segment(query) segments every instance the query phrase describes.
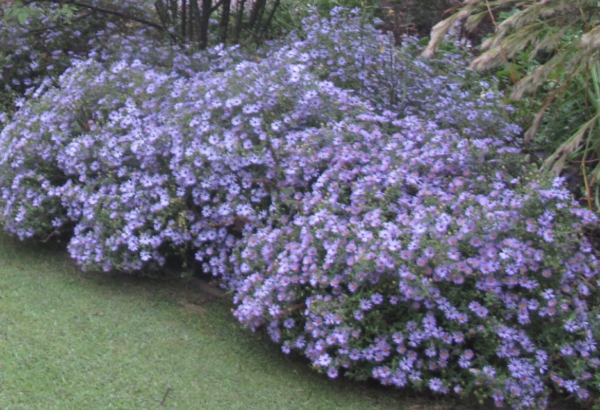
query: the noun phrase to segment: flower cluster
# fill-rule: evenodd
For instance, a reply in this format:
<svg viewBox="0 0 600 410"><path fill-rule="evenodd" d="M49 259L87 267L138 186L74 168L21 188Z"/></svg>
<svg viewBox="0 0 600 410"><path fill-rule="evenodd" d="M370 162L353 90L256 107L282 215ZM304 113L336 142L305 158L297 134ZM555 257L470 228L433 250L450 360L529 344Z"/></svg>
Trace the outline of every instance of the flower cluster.
<svg viewBox="0 0 600 410"><path fill-rule="evenodd" d="M219 47L191 56L177 50L146 56L144 37L131 37L108 56L77 62L58 79L58 88L38 89L0 133L0 209L5 230L21 237L70 235L69 252L83 268L132 271L162 266L171 255L198 263L204 272L220 277L235 295L235 316L252 330L264 326L284 352L299 351L332 378L340 374L378 380L385 385L424 387L443 394L472 392L518 408L543 408L550 389L569 392L583 401L598 394L596 341L598 336L598 261L581 229L596 223L595 215L572 202L560 179L550 181L523 166L519 150L511 142L519 130L502 117L510 108L497 103L492 85L478 80L457 55L446 54L439 60L421 61L416 41L409 39L399 48L356 15L335 8L330 19L306 18L303 31L248 58L239 50Z"/></svg>

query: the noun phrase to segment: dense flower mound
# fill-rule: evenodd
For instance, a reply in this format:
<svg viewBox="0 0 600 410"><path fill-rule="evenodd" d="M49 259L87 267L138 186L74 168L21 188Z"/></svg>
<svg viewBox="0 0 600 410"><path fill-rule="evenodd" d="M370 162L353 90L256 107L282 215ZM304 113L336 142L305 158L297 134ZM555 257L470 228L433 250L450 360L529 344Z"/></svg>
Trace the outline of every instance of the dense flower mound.
<svg viewBox="0 0 600 410"><path fill-rule="evenodd" d="M223 274L226 259L221 249L230 249L246 225L251 226L266 215L271 204L274 184L281 188L287 184L296 189L308 186L308 181L287 180L285 171L296 165L298 155L308 156L301 144L327 144L310 125L328 122L349 112L363 110L365 105L347 92L317 78L304 67L271 58L260 62L243 62L222 74L223 64L235 62L237 53L218 49L209 52L208 70L189 78L149 66L135 59L130 63L124 60L108 67L92 59L78 64L60 78L58 86L22 109L0 135L5 148L1 163L5 229L23 238L36 235L44 237L62 228L76 226L69 248L73 257L85 267L135 270L151 260L162 265L173 244L173 252L184 256L191 250L198 260L211 259L205 270ZM285 135L286 145L278 135Z"/></svg>
<svg viewBox="0 0 600 410"><path fill-rule="evenodd" d="M332 378L341 373L358 378L372 377L387 385L425 387L440 393L475 393L517 407L543 407L550 388L570 392L583 401L598 394L597 365L597 260L581 229L596 222L596 217L573 202L559 179L551 182L523 168L519 150L510 143L519 130L502 118L508 108L497 103L492 85L478 80L458 55L447 54L435 61L419 60L417 42L408 38L400 49L354 14L335 10L330 19L308 18L303 31L248 58L239 50L219 47L189 57L182 50L157 50L157 58L147 56L145 39L132 36L117 49L76 63L57 80L57 88L44 83L0 132L0 209L5 230L22 238L70 235L69 252L83 268L132 271L160 267L172 255L201 265L203 271L219 277L235 293L236 317L252 329L264 326L285 352L300 351Z"/></svg>
<svg viewBox="0 0 600 410"><path fill-rule="evenodd" d="M338 33L332 31L332 22L313 18L303 41L294 37L289 44L245 60L239 51L217 48L189 57L177 52L167 53L158 61L146 57L144 39L130 38L108 57L79 62L58 80L59 87L46 91L45 83L2 133L2 189L4 228L22 238L36 235L44 238L66 228L75 230L69 250L83 267L135 270L151 263L162 264L169 253L191 254L204 263L204 270L224 275L226 254L245 227L252 228L290 195L308 188L311 182L328 167L334 136L322 136L337 122L360 114L379 112L375 104L395 109L444 112L454 106L453 122L470 115L471 124L480 124L472 132L483 133L485 127L501 128L510 135L511 127L499 119L491 101L480 101L459 89L467 74L463 61L447 61L455 73L451 80L414 60L411 41L403 49L395 50L389 40L353 17ZM314 47L317 38L336 40L332 50ZM362 79L355 92L339 88L354 77ZM391 86L397 92L396 104L389 93L374 92ZM453 105L450 98L453 91L464 101ZM356 95L371 95L373 103ZM325 66L335 70L336 75L328 75ZM402 68L408 72L403 76L394 73ZM190 77L193 68L204 68Z"/></svg>
<svg viewBox="0 0 600 410"><path fill-rule="evenodd" d="M343 128L338 138L345 141L331 158L331 167L314 183L311 190L296 196L293 206L298 211L285 225L276 221L247 238L235 261L240 275L247 277L237 286L235 317L254 329L264 325L275 342L282 343L284 352L299 351L334 378L340 371L358 378L374 377L386 385L427 387L441 393L471 391L493 397L497 405L544 408L549 383L584 400L599 390L593 373L600 363L596 349L598 319L590 312L598 303L598 263L590 245L576 228L595 221L595 215L571 203L570 195L557 179L553 184L539 182L510 163L516 151L491 138L467 140L459 134L409 116L401 120L381 117Z"/></svg>

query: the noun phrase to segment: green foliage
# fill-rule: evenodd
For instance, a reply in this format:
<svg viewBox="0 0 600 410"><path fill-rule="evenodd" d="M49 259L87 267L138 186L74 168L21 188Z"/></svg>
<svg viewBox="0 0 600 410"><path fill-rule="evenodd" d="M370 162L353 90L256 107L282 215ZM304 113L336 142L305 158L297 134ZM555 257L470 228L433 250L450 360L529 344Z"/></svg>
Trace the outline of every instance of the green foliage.
<svg viewBox="0 0 600 410"><path fill-rule="evenodd" d="M16 19L21 24L25 24L30 17L40 16L42 11L24 4L20 1L5 1L3 12L5 21L6 21L12 18ZM71 19L78 8L70 4L62 4L55 14L50 15L50 21L56 21L64 17L64 18Z"/></svg>
<svg viewBox="0 0 600 410"><path fill-rule="evenodd" d="M32 9L23 5L19 0L13 3L9 2L4 10L4 20L11 18L16 18L20 24L24 24L27 20L29 16L37 14L37 10Z"/></svg>

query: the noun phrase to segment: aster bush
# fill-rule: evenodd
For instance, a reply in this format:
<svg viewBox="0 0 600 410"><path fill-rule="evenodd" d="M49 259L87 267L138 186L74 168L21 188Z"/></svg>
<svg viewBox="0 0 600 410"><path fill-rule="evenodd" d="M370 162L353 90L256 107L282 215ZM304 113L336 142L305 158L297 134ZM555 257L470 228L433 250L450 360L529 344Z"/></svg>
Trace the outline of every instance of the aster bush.
<svg viewBox="0 0 600 410"><path fill-rule="evenodd" d="M423 65L414 64L408 48L396 53L389 41L354 18L342 34L332 32L334 21L321 20L314 16L306 40L294 36L288 45L246 59L240 50L220 47L190 56L180 51L155 48L154 59L149 58L143 38L126 38L110 56L78 63L58 80L58 85L45 92L48 84L43 84L1 134L5 148L3 162L5 229L22 237L52 235L66 224L70 228L77 224L71 247L73 254L85 266L100 264L106 269L116 266L104 254L104 245L113 250L116 259L127 259L122 247L138 255L136 262L117 263L118 268L135 269L150 259L164 260L164 256L148 257L164 244L161 239L148 240L157 235L175 243L177 253L206 227L220 228L235 227L239 235L245 225L254 226L254 216L265 215L277 208L282 189L306 189L314 178L328 166L324 158L314 170L304 167L302 161L314 161L306 143L328 148L328 141L321 136L323 127L356 112L374 109L370 106L395 108L397 96L376 91L388 85L398 88L405 79L406 87L422 88L431 80ZM443 77L412 95L414 100L401 109L437 110L440 117L451 102L443 97ZM101 246L79 240L97 228L80 224L82 215L97 222L107 205L111 222L101 222L102 237L125 235ZM117 217L121 205L129 212L133 207L145 222L136 219L129 225ZM318 40L331 37L339 44L334 51L314 47ZM372 95L371 101L365 100L335 85L354 86L359 94ZM143 207L130 199L148 195L154 199ZM308 174L301 180L289 177L291 170L297 168ZM396 60L412 67L403 77L392 73L402 67ZM164 221L153 214L154 210L170 210ZM427 95L438 93L440 101L435 108ZM197 241L192 250L204 262L201 247ZM334 74L328 74L323 65L339 65ZM86 257L79 259L78 245L87 247ZM133 230L135 234L130 245L124 246ZM143 234L140 224L153 227ZM360 80L359 84L349 82L356 75ZM369 44L351 53L361 43Z"/></svg>
<svg viewBox="0 0 600 410"><path fill-rule="evenodd" d="M135 60L130 64L123 60L110 65L108 70L100 63L91 59L77 64L58 79L59 88L52 88L46 92L40 87L33 96L35 103L24 105L2 132L5 149L2 160L4 168L2 173L5 229L23 238L33 236L51 236L67 229L68 236L74 228L75 235L70 244L71 253L82 265L99 264L106 270L113 266L100 244L89 245L99 228L105 237L141 228L140 220L149 221L161 232L160 211L168 207L167 215L179 216L186 202L170 196L176 188L169 166L170 151L177 155L179 140L173 141L177 128L165 124L165 115L156 109L172 107L178 102L177 93L181 94L185 81L174 71L169 73ZM149 261L145 252L159 247L154 237L151 242L143 234L142 247L136 238L125 240L125 248L138 253L137 264L133 265L127 251L109 241L112 251L119 255L117 267L128 270L141 267L139 261ZM84 256L79 254L79 247L87 248ZM162 265L164 258L156 256ZM175 60L171 68L178 68ZM162 93L161 99L155 97Z"/></svg>
<svg viewBox="0 0 600 410"><path fill-rule="evenodd" d="M142 36L133 36L109 53L78 62L57 80L57 87L47 83L36 90L0 133L0 207L5 230L22 238L66 235L71 256L84 268L133 271L160 267L173 255L219 278L235 294L235 317L254 330L264 326L285 352L298 351L331 377L375 378L386 385L424 387L438 393L476 394L516 408L544 406L550 389L569 392L584 401L598 395L597 365L597 259L581 229L596 223L596 216L573 203L561 180L548 180L523 166L514 138L520 130L504 118L511 109L498 103L494 87L467 69L461 53L446 53L435 60L422 61L416 40L407 38L400 49L355 13L335 9L328 20L313 14L304 21L304 29L249 56L241 49L218 47L197 54L157 47L154 59L142 50L148 45Z"/></svg>
<svg viewBox="0 0 600 410"><path fill-rule="evenodd" d="M572 204L569 193L557 182L540 181L511 164L515 151L492 138L471 140L413 117L401 119L381 118L343 129L347 139L355 141L332 156L332 165L297 202L298 213L285 225L275 222L251 235L237 257L238 270L248 276L237 288L235 316L252 328L265 326L274 341L282 344L283 352L300 351L332 378L341 372L359 378L374 377L386 385L425 387L439 393L470 392L494 398L498 406L544 408L549 384L585 400L597 393L597 380L592 374L599 363L596 351L597 260L588 241L581 234L578 227L595 221L595 215ZM380 135L379 140L356 138L365 128Z"/></svg>

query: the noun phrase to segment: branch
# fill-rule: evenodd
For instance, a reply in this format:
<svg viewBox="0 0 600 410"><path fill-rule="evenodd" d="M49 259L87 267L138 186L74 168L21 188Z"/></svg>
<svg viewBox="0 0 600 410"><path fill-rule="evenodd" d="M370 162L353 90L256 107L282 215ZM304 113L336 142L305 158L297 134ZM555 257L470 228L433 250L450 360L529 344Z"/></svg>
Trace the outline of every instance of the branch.
<svg viewBox="0 0 600 410"><path fill-rule="evenodd" d="M59 26L58 25L54 25L54 26L43 27L36 29L31 29L30 28L29 33L34 33L43 32L49 30L55 29ZM70 23L86 18L92 15L92 12L87 12L83 13L83 11L80 15L73 17L70 21Z"/></svg>
<svg viewBox="0 0 600 410"><path fill-rule="evenodd" d="M167 397L172 389L170 388L172 387L168 387L166 390L165 394L164 394L163 398L158 407L159 409L163 407L167 398Z"/></svg>
<svg viewBox="0 0 600 410"><path fill-rule="evenodd" d="M58 234L58 231L55 230L49 234L45 239L40 242L44 243L47 243L51 238L57 234Z"/></svg>
<svg viewBox="0 0 600 410"><path fill-rule="evenodd" d="M286 309L274 318L277 320L280 319L293 312L301 309L306 308L306 303L299 303L301 304L297 304L291 307Z"/></svg>
<svg viewBox="0 0 600 410"><path fill-rule="evenodd" d="M107 9L72 0L43 0L49 3L66 4L71 4L78 7L82 7L91 10L120 17L129 20L138 22L157 29L163 31L167 30L164 26L148 20L120 12Z"/></svg>
<svg viewBox="0 0 600 410"><path fill-rule="evenodd" d="M280 0L276 0L269 15L265 24L263 28L263 35L265 35L270 25L276 11L280 4Z"/></svg>
<svg viewBox="0 0 600 410"><path fill-rule="evenodd" d="M84 7L96 11L117 16L123 18L141 23L157 29L162 31L166 30L164 26L161 25L148 20L129 15L123 13L110 10L99 7L93 6L78 2L73 1L68 3L70 3L74 5L80 7ZM51 0L49 1L55 1Z"/></svg>
<svg viewBox="0 0 600 410"><path fill-rule="evenodd" d="M221 5L222 4L222 0L220 0L212 6L210 10L210 12L211 14L217 10Z"/></svg>

